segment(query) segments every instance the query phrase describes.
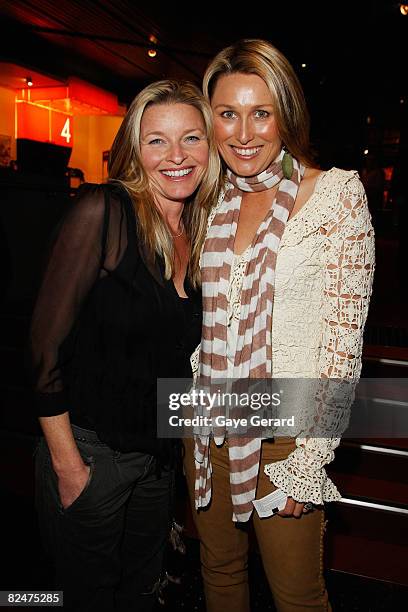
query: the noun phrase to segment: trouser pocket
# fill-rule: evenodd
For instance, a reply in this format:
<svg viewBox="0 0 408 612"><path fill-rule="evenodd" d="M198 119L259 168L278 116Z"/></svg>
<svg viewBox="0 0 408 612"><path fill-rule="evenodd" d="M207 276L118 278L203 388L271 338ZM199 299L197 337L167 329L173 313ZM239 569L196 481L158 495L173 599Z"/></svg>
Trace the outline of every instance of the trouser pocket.
<svg viewBox="0 0 408 612"><path fill-rule="evenodd" d="M88 446L78 444L78 449L84 463L90 467L88 478L81 492L70 505L64 508L61 501L59 489L59 479L53 467L50 453L47 445L44 439L39 442L35 457L36 471L36 498L38 510L44 512L44 504L52 507L47 511L51 511L52 508L56 509L63 514L70 512L83 503L90 494L95 476L96 469L94 456L90 454Z"/></svg>
<svg viewBox="0 0 408 612"><path fill-rule="evenodd" d="M78 496L74 500L73 502L64 508L61 502L59 490L58 485L58 477L57 480L57 489L58 495L60 502L60 510L65 514L72 511L77 506L83 502L84 498L89 494L92 483L93 483L95 471L95 462L93 456L89 456L84 458L83 459L84 463L89 466L90 469L88 477L84 487Z"/></svg>

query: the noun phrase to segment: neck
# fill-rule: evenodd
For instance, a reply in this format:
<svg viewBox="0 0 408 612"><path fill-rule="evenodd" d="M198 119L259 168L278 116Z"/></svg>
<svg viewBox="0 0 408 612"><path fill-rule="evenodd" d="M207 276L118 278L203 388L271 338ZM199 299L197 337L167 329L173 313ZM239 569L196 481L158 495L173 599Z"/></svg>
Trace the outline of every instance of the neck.
<svg viewBox="0 0 408 612"><path fill-rule="evenodd" d="M180 202L172 202L160 203L159 209L165 221L171 230L176 234L179 229L182 215L184 208L184 201Z"/></svg>

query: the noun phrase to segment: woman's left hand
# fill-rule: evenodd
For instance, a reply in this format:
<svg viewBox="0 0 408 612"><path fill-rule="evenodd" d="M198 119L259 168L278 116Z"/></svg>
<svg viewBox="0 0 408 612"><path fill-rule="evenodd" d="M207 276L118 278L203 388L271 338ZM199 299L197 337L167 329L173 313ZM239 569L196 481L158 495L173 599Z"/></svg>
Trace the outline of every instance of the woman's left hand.
<svg viewBox="0 0 408 612"><path fill-rule="evenodd" d="M288 517L292 516L296 518L300 518L303 514L308 512L310 508L305 508L306 503L300 503L296 502L293 498L289 497L288 496L285 508L277 513L283 517Z"/></svg>

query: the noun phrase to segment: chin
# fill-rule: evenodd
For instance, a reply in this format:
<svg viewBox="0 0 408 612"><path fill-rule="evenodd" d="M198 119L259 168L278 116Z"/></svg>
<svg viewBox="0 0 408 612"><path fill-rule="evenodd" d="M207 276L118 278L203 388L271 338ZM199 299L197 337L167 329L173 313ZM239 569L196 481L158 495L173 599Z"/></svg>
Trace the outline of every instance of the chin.
<svg viewBox="0 0 408 612"><path fill-rule="evenodd" d="M238 176L242 176L246 177L255 176L261 172L263 168L267 168L269 166L264 164L259 160L254 160L249 162L240 160L235 157L232 158L228 156L224 157L224 161L227 166L232 172Z"/></svg>
<svg viewBox="0 0 408 612"><path fill-rule="evenodd" d="M258 175L262 171L263 165L259 164L250 164L247 162L238 162L234 159L234 163L230 163L226 162L228 166L232 171L236 175L244 177L250 177Z"/></svg>
<svg viewBox="0 0 408 612"><path fill-rule="evenodd" d="M190 189L184 189L168 191L166 194L166 198L170 200L177 201L183 201L190 197L194 192L196 188L195 187L193 191L190 187Z"/></svg>

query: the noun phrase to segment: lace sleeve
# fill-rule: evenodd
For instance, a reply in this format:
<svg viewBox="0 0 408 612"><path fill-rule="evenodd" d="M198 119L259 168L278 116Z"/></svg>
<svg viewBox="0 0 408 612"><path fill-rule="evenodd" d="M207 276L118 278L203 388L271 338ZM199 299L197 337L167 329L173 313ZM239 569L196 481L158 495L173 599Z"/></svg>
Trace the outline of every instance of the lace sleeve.
<svg viewBox="0 0 408 612"><path fill-rule="evenodd" d="M308 426L296 440L297 448L285 460L265 466L265 472L274 484L300 503L308 501L318 504L328 501L338 500L341 496L336 487L327 476L324 466L334 459L334 449L340 444L340 437L347 425L355 387L361 372L362 339L372 287L375 257L374 246L374 235L363 187L356 175L346 184L341 193L339 215L320 231L326 235L324 283L322 306L322 330L318 371L320 378L313 406L314 414L308 416Z"/></svg>

